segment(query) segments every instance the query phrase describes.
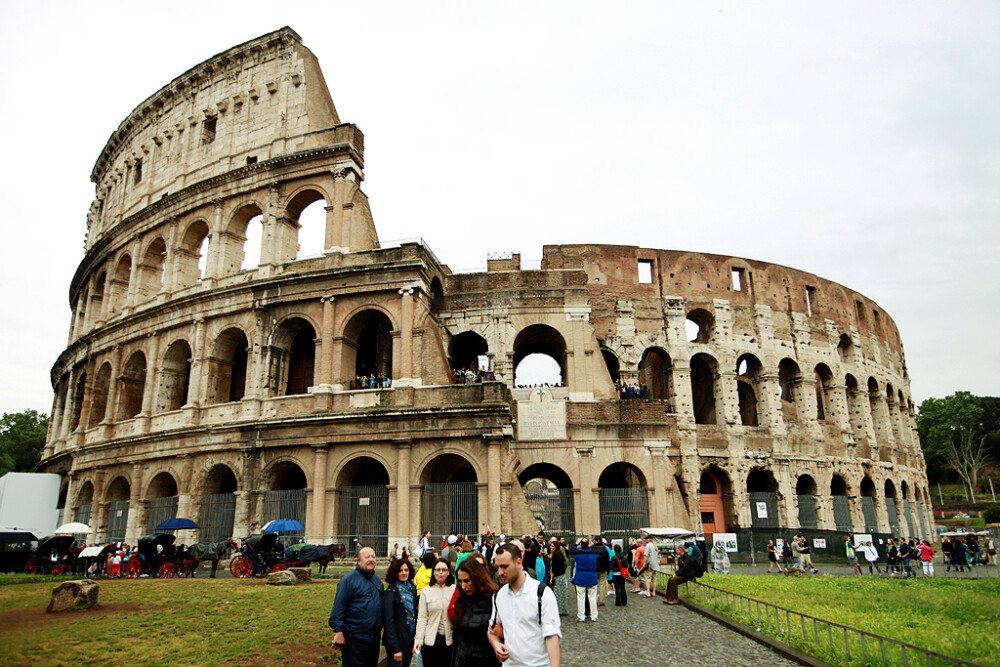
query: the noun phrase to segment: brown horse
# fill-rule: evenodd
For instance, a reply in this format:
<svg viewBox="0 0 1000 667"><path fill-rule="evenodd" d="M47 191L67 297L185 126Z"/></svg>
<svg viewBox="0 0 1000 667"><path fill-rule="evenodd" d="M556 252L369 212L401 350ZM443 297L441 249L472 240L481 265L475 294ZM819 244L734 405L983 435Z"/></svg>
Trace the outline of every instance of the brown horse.
<svg viewBox="0 0 1000 667"><path fill-rule="evenodd" d="M195 576L195 571L202 560L210 560L212 564L210 578L215 578L219 560L227 556L230 551L237 551L238 545L234 537L229 539L211 543L198 543L192 546L188 549L188 553L193 557L193 560L185 562L186 571L185 576Z"/></svg>
<svg viewBox="0 0 1000 667"><path fill-rule="evenodd" d="M328 553L327 553L322 556L316 561L319 565L319 573L324 574L328 565L331 561L335 561L335 557L346 558L346 549L343 545L337 544L330 544Z"/></svg>

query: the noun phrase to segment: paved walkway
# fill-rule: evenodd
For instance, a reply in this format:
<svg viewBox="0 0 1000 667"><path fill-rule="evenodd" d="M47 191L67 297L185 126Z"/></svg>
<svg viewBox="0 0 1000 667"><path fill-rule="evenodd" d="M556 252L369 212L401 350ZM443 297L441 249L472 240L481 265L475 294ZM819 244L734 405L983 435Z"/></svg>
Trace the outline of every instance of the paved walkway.
<svg viewBox="0 0 1000 667"><path fill-rule="evenodd" d="M663 598L649 599L630 594L627 607L615 608L610 596L611 606L599 607L599 621L581 623L576 620L576 606L571 587L570 615L562 617L562 662L566 665L583 665L609 662L636 667L662 667L674 665L681 667L718 667L722 665L738 667L791 667L796 665L759 644L678 605L670 606L663 604Z"/></svg>

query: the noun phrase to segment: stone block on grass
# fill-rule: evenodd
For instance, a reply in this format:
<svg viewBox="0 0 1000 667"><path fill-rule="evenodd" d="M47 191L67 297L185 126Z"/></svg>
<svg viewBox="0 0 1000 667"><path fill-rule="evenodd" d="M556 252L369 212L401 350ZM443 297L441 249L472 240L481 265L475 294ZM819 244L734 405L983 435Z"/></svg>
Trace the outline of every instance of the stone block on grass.
<svg viewBox="0 0 1000 667"><path fill-rule="evenodd" d="M286 571L293 573L297 579L298 582L307 582L311 580L312 571L311 568L305 567L291 567Z"/></svg>
<svg viewBox="0 0 1000 667"><path fill-rule="evenodd" d="M273 572L268 575L266 579L266 584L271 585L296 585L298 580L295 574L287 570L282 570L284 571Z"/></svg>
<svg viewBox="0 0 1000 667"><path fill-rule="evenodd" d="M49 613L64 611L73 609L80 605L84 605L88 608L96 608L99 604L99 593L100 587L98 582L88 579L65 581L53 588L52 598L45 612Z"/></svg>

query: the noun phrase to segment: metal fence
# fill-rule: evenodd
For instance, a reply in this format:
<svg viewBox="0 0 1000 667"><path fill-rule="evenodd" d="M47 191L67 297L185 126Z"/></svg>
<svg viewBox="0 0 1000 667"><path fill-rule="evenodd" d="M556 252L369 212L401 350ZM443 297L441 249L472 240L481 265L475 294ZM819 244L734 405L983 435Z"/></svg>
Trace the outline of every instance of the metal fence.
<svg viewBox="0 0 1000 667"><path fill-rule="evenodd" d="M917 646L778 606L694 581L683 585L682 593L703 605L716 609L738 620L747 620L759 628L767 628L780 637L821 649L817 657L824 658L827 653L850 664L888 666L892 665L915 666L921 664L931 667L935 665L964 665L974 667L985 667L980 664L945 655Z"/></svg>
<svg viewBox="0 0 1000 667"><path fill-rule="evenodd" d="M278 519L291 519L299 521L304 527L306 523L306 492L303 488L293 490L275 490L269 491L265 494L263 508L263 524ZM282 533L282 539L290 545L304 541L304 531L288 533Z"/></svg>
<svg viewBox="0 0 1000 667"><path fill-rule="evenodd" d="M640 528L649 526L648 497L646 489L642 488L601 488L599 492L599 499L601 534L606 537L617 538L622 538L638 534Z"/></svg>
<svg viewBox="0 0 1000 667"><path fill-rule="evenodd" d="M834 512L834 518L836 530L844 532L853 532L853 526L849 501L847 496L834 495L832 498L832 504Z"/></svg>
<svg viewBox="0 0 1000 667"><path fill-rule="evenodd" d="M80 505L76 508L75 517L75 521L89 525L91 513L91 504L86 504L84 505Z"/></svg>
<svg viewBox="0 0 1000 667"><path fill-rule="evenodd" d="M163 497L150 499L147 521L147 532L171 533L175 532L171 530L156 530L156 526L165 521L175 518L177 511L177 497Z"/></svg>
<svg viewBox="0 0 1000 667"><path fill-rule="evenodd" d="M110 502L108 519L106 540L109 542L119 542L124 541L127 527L129 504L128 500Z"/></svg>
<svg viewBox="0 0 1000 667"><path fill-rule="evenodd" d="M916 525L913 519L910 500L904 499L904 512L907 526L907 536L916 535L915 531Z"/></svg>
<svg viewBox="0 0 1000 667"><path fill-rule="evenodd" d="M385 485L341 487L338 511L338 530L340 543L344 544L350 554L356 553L355 540L364 545L373 547L378 555L387 553L388 515L389 510L388 489Z"/></svg>
<svg viewBox="0 0 1000 667"><path fill-rule="evenodd" d="M235 515L236 497L234 493L225 493L221 494L211 494L203 496L201 508L199 542L214 542L228 539L233 536L233 528Z"/></svg>
<svg viewBox="0 0 1000 667"><path fill-rule="evenodd" d="M899 535L899 526L897 505L894 498L888 496L885 500L890 528L890 532L896 535Z"/></svg>
<svg viewBox="0 0 1000 667"><path fill-rule="evenodd" d="M572 533L575 529L575 520L572 489L544 490L538 493L528 493L524 494L533 515L541 530L555 534Z"/></svg>
<svg viewBox="0 0 1000 667"><path fill-rule="evenodd" d="M755 528L775 528L781 525L778 514L778 504L776 494L772 492L748 492L751 510L752 526Z"/></svg>
<svg viewBox="0 0 1000 667"><path fill-rule="evenodd" d="M879 532L878 521L873 497L864 496L861 498L862 512L865 524L865 532L870 533Z"/></svg>
<svg viewBox="0 0 1000 667"><path fill-rule="evenodd" d="M811 495L797 495L799 525L805 528L816 528L818 525L815 496Z"/></svg>
<svg viewBox="0 0 1000 667"><path fill-rule="evenodd" d="M444 535L462 533L466 535L477 535L479 526L478 517L478 494L476 482L464 482L462 483L430 483L424 485L422 496L422 527L435 535Z"/></svg>

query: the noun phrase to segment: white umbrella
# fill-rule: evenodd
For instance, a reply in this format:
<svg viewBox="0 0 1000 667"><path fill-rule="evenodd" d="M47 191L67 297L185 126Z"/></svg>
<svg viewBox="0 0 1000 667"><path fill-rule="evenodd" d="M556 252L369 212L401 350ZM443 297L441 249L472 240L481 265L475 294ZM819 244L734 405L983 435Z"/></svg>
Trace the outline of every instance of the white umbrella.
<svg viewBox="0 0 1000 667"><path fill-rule="evenodd" d="M87 534L91 533L91 529L88 525L78 522L73 522L64 524L55 530L54 534L68 535Z"/></svg>

